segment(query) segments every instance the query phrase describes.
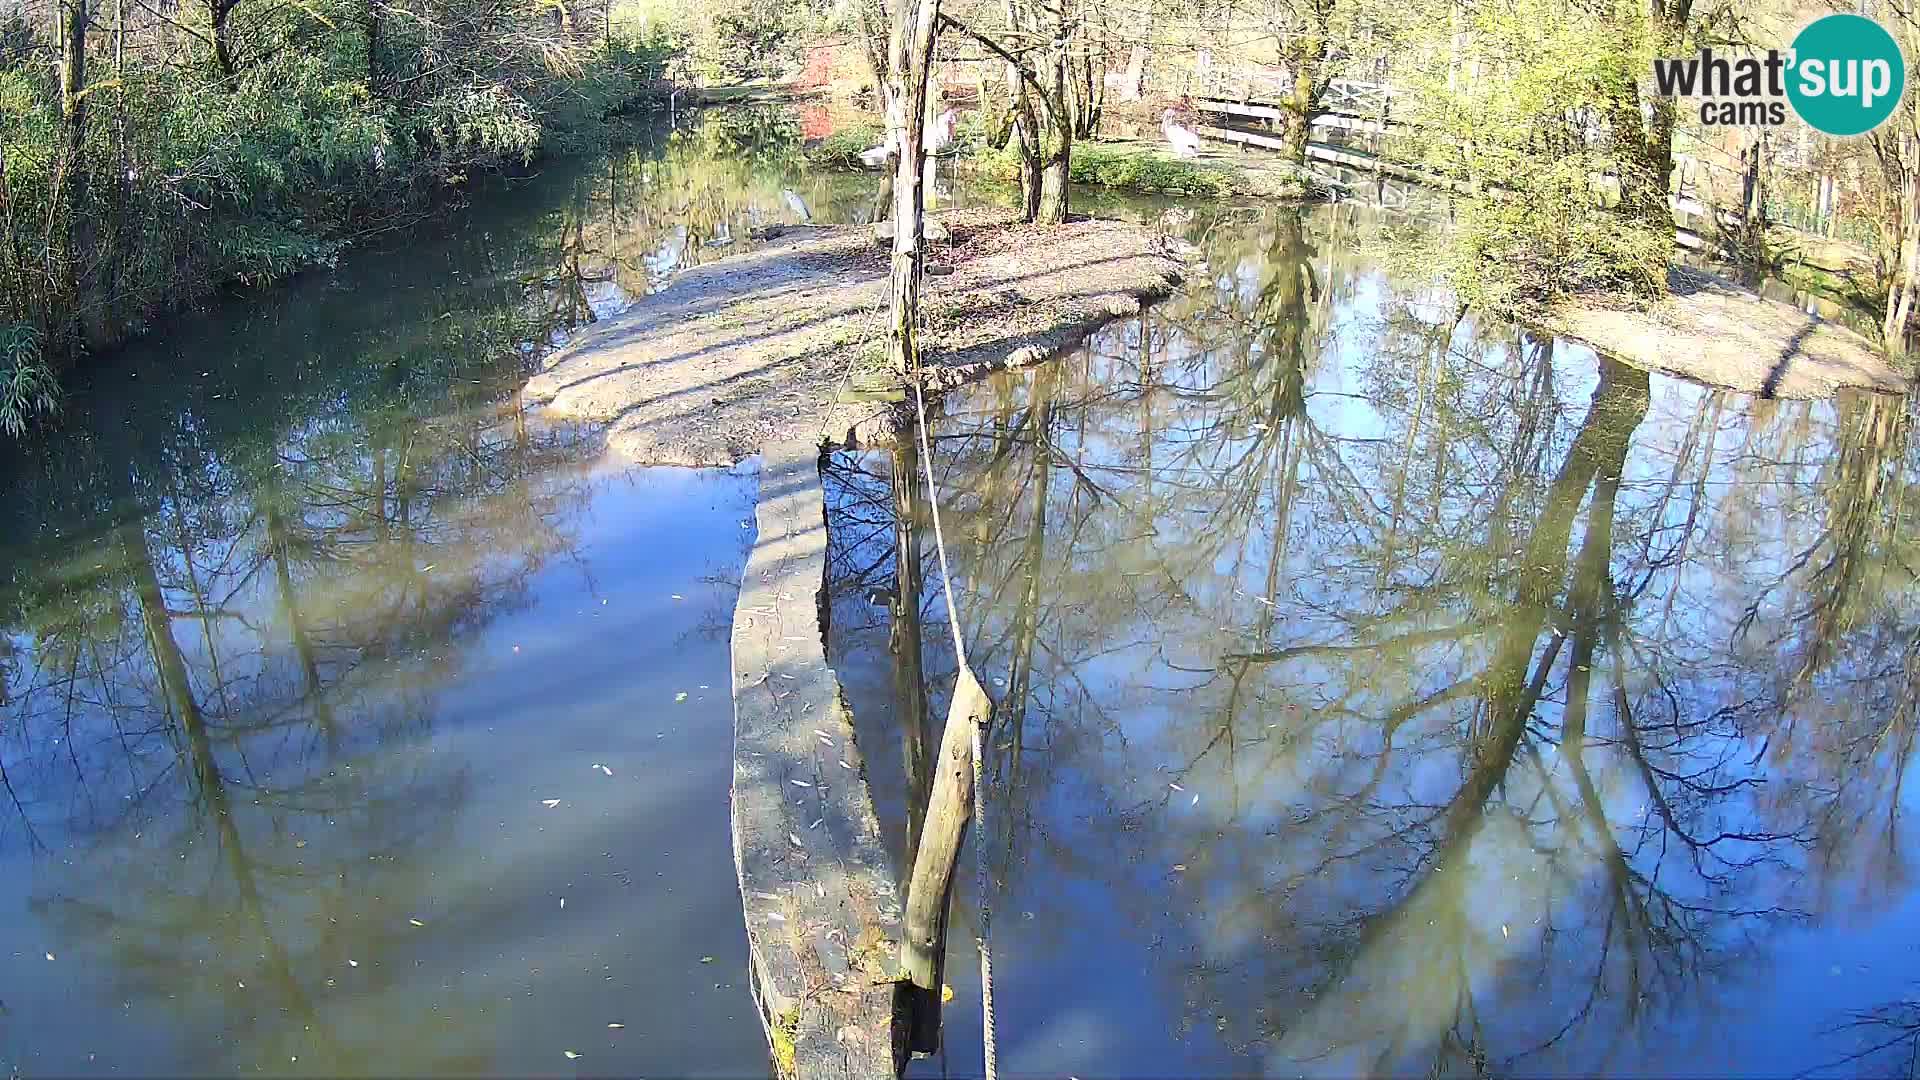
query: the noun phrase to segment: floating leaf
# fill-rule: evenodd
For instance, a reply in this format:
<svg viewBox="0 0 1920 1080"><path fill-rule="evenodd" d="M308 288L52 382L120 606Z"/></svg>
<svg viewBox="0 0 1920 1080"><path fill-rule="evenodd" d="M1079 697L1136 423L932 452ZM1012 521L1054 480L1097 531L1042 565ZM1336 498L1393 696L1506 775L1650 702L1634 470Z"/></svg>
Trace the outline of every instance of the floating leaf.
<svg viewBox="0 0 1920 1080"><path fill-rule="evenodd" d="M676 703L685 701L688 696L688 692L682 691L676 694L674 699Z"/></svg>
<svg viewBox="0 0 1920 1080"><path fill-rule="evenodd" d="M713 963L715 959L713 956L703 956L699 962L704 965Z"/></svg>

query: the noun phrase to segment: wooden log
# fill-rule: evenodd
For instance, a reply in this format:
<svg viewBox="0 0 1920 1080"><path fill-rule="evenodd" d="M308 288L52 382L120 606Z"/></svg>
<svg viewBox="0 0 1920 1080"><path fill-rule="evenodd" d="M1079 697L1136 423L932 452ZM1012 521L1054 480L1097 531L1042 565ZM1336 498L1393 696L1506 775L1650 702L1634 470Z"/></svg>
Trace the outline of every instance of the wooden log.
<svg viewBox="0 0 1920 1080"><path fill-rule="evenodd" d="M985 726L990 716L992 704L972 672L962 664L935 767L932 794L908 886L905 933L900 964L908 980L924 991L939 990L939 958L944 950L945 915L950 885L964 835L973 811L973 766L972 743L975 725Z"/></svg>

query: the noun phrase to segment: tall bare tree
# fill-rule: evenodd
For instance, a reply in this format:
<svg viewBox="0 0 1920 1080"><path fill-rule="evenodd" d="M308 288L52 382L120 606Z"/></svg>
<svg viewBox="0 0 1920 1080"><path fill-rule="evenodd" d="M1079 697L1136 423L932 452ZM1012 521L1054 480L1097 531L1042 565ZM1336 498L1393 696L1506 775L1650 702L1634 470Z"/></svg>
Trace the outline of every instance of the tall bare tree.
<svg viewBox="0 0 1920 1080"><path fill-rule="evenodd" d="M884 90L890 140L895 149L894 220L888 335L888 362L894 371L904 376L919 365L916 327L924 259L924 138L928 84L939 15L939 0L895 0Z"/></svg>

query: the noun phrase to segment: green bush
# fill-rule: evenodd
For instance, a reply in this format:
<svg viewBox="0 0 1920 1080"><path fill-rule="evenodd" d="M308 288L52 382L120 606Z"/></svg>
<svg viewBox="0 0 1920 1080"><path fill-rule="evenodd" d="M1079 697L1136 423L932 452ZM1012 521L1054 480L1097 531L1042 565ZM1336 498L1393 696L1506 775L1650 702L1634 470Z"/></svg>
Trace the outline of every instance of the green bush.
<svg viewBox="0 0 1920 1080"><path fill-rule="evenodd" d="M1232 177L1222 170L1174 159L1146 149L1121 149L1092 144L1075 148L1069 166L1069 177L1073 182L1135 191L1217 197L1231 195L1234 187Z"/></svg>
<svg viewBox="0 0 1920 1080"><path fill-rule="evenodd" d="M0 431L16 431L55 400L53 373L82 351L120 341L166 309L230 284L261 286L335 258L358 219L486 168L519 164L659 88L684 45L668 27L613 19L610 26L561 28L546 7L456 4L441 22L386 18L373 50L358 5L325 0L295 10L239 0L250 18L234 40L234 75L224 77L201 45L189 65L130 48L122 65L96 55L86 98L87 122L75 147L52 70L39 63L0 66L0 317ZM45 50L44 29L0 19L0 53Z"/></svg>
<svg viewBox="0 0 1920 1080"><path fill-rule="evenodd" d="M37 331L28 325L0 326L0 432L18 437L35 416L52 412L58 404L58 387L40 349Z"/></svg>
<svg viewBox="0 0 1920 1080"><path fill-rule="evenodd" d="M1070 182L1130 191L1208 197L1224 197L1236 193L1236 178L1226 170L1171 158L1150 149L1087 143L1074 146L1068 166ZM985 150L976 157L982 168L1001 178L1017 178L1020 167L1018 151L1010 146L997 151Z"/></svg>
<svg viewBox="0 0 1920 1080"><path fill-rule="evenodd" d="M1456 210L1456 229L1445 238L1438 254L1438 269L1464 302L1524 313L1581 292L1649 297L1664 288L1671 233L1600 204L1593 192L1590 162L1577 155L1539 169L1523 187L1504 189L1464 200Z"/></svg>
<svg viewBox="0 0 1920 1080"><path fill-rule="evenodd" d="M861 153L883 141L887 133L883 125L874 123L848 126L838 129L806 148L805 155L807 160L816 166L838 168L856 168L862 166Z"/></svg>

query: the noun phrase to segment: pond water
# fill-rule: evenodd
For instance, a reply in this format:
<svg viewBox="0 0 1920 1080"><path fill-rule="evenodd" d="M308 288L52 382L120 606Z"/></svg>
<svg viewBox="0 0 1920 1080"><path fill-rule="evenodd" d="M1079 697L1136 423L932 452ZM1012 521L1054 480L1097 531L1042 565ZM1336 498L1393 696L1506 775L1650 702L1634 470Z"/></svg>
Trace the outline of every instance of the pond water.
<svg viewBox="0 0 1920 1080"><path fill-rule="evenodd" d="M1890 1064L1904 1050L1920 926L1909 810L1920 655L1906 497L1915 467L1906 402L1773 403L1633 374L1571 346L1454 316L1442 295L1379 268L1390 239L1362 215L1261 209L1197 216L1214 273L1059 363L949 397L933 444L969 655L1000 702L988 830L1002 1065L1013 1075L1436 1072L1796 1073L1889 1042L1850 1069ZM192 318L92 367L59 429L3 451L0 605L0 1069L19 1074L766 1074L729 847L727 637L737 576L751 545L755 471L609 468L593 430L528 417L513 390L550 347L772 223L868 221L879 207L871 178L809 172L798 154L804 116L734 109L480 190L448 223L368 237L336 268ZM834 653L897 851L908 842L908 794L953 676L923 491L892 476L913 456L842 455L831 470ZM979 1071L971 872L956 889L946 1052L914 1073ZM1086 193L1082 207L1147 216L1169 204Z"/></svg>
<svg viewBox="0 0 1920 1080"><path fill-rule="evenodd" d="M727 644L736 580L753 538L754 472L598 468L594 432L529 421L513 392L545 348L692 265L734 250L757 223L861 217L873 199L869 180L804 174L788 117L740 111L637 134L636 144L481 190L448 224L369 238L338 267L194 317L95 365L70 402L64 428L2 451L0 489L9 512L0 595L0 1074L766 1074L766 1050L750 995L727 817L731 729Z"/></svg>
<svg viewBox="0 0 1920 1080"><path fill-rule="evenodd" d="M1219 221L1208 234L1210 276L1136 319L1113 324L1064 361L952 395L934 424L932 454L968 659L1000 703L988 748L990 869L999 1063L1008 1075L1907 1075L1920 1025L1920 894L1914 760L1920 708L1920 585L1912 405L1890 396L1772 402L1634 371L1577 346L1457 315L1443 294L1383 270L1373 254L1392 238L1351 212L1264 210ZM901 849L914 755L937 740L955 664L921 486L895 477L886 456L841 455L835 469L835 651L866 738L893 767L880 790ZM963 855L948 955L947 1053L915 1073L976 1075L981 1067L972 851ZM932 700L901 690L923 666Z"/></svg>

